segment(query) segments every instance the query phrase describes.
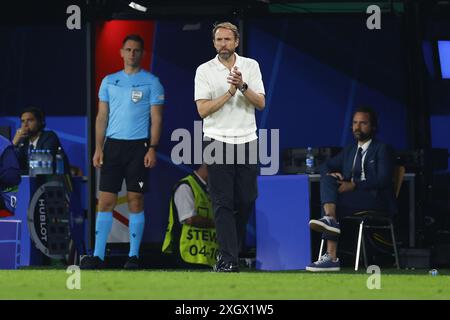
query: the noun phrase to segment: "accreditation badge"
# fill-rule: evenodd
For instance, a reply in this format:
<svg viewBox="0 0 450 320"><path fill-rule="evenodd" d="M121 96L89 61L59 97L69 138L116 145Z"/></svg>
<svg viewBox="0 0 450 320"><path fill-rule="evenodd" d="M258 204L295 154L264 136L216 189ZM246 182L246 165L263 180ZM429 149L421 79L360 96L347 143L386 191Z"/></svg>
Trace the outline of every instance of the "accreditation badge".
<svg viewBox="0 0 450 320"><path fill-rule="evenodd" d="M135 103L139 102L142 98L143 97L143 93L142 91L134 90L132 92L132 96L131 98L134 103Z"/></svg>

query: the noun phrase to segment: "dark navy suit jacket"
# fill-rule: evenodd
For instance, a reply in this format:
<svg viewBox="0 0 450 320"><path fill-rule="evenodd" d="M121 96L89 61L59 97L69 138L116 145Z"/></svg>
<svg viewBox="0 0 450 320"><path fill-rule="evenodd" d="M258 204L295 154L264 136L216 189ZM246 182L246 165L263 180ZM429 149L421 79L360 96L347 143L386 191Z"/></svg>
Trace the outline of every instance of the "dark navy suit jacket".
<svg viewBox="0 0 450 320"><path fill-rule="evenodd" d="M37 142L36 149L46 149L50 150L54 160L59 146L62 148L59 139L56 134L52 131L43 131L40 136ZM22 174L28 174L28 159L29 143L29 139L27 138L25 139L21 139L15 149L21 170ZM65 173L70 173L70 168L68 160L66 155L64 152L64 161ZM54 165L55 167L55 160Z"/></svg>
<svg viewBox="0 0 450 320"><path fill-rule="evenodd" d="M397 213L397 208L393 186L393 174L395 163L395 157L393 149L389 146L374 139L373 138L366 154L363 165L365 176L365 180L356 182L355 190L357 190L370 193L382 207L386 208L389 213ZM322 165L321 170L322 175L333 172L340 172L344 177L344 181L351 181L353 165L357 149L357 141L345 147L339 154L332 158Z"/></svg>

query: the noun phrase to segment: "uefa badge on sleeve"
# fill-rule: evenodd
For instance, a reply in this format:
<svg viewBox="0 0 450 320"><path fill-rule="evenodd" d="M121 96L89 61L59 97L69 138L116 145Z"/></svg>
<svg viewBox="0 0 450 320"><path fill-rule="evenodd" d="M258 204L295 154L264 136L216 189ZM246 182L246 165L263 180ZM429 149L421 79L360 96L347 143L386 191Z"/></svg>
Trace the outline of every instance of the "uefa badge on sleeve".
<svg viewBox="0 0 450 320"><path fill-rule="evenodd" d="M132 101L135 103L139 102L141 100L143 96L143 92L141 91L133 90L132 93Z"/></svg>

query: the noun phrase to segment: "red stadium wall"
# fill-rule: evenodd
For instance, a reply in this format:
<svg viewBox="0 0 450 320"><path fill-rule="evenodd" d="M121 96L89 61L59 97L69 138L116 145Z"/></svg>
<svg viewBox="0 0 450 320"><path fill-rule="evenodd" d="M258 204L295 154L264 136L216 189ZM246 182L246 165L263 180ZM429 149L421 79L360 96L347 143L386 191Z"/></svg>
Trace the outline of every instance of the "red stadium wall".
<svg viewBox="0 0 450 320"><path fill-rule="evenodd" d="M154 21L140 21L116 20L115 21L103 22L97 23L95 31L95 88L95 94L98 98L98 91L102 80L106 75L123 69L123 62L119 51L122 45L123 39L129 34L139 34L144 40L144 55L142 65L145 69L149 70L151 65L153 50L153 42L155 27Z"/></svg>

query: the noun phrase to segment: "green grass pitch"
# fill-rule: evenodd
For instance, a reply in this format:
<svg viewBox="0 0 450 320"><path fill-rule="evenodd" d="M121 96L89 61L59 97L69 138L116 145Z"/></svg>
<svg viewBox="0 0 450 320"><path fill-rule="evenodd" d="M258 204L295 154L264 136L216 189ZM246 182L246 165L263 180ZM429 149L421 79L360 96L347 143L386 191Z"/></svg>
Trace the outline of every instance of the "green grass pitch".
<svg viewBox="0 0 450 320"><path fill-rule="evenodd" d="M363 273L366 271L355 272L349 269L336 273L310 273L303 271L274 272L250 271L233 274L214 273L209 271L158 270L128 271L114 270L92 271L81 271L80 289L69 290L65 285L69 276L65 269L24 269L22 270L0 270L0 299L113 299L210 300L233 300L238 299L264 300L337 299L450 299L450 270L439 270L439 275L435 276L428 275L428 270L391 270L381 271L381 288L369 290L366 283L371 274Z"/></svg>

